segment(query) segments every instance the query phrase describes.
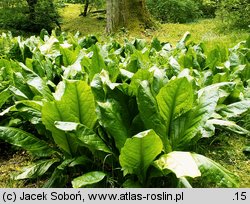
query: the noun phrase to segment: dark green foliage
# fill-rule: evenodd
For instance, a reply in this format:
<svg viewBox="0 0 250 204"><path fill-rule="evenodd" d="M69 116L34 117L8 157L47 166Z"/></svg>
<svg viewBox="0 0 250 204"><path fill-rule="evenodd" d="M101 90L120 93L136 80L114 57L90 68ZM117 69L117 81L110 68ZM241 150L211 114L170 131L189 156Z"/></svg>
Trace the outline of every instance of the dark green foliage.
<svg viewBox="0 0 250 204"><path fill-rule="evenodd" d="M250 29L250 17L249 19L250 13L250 5L249 0L222 0L217 11L217 15L221 20L225 27L230 28Z"/></svg>
<svg viewBox="0 0 250 204"><path fill-rule="evenodd" d="M200 0L196 1L199 2L199 9L200 9L202 13L202 17L205 18L214 18L216 15L216 10L218 9L220 0Z"/></svg>
<svg viewBox="0 0 250 204"><path fill-rule="evenodd" d="M163 22L182 23L191 22L200 17L201 16L201 12L199 9L198 3L196 1L192 0L167 0L169 1L161 0L147 0L147 6L152 15L157 19Z"/></svg>
<svg viewBox="0 0 250 204"><path fill-rule="evenodd" d="M10 29L22 30L25 31L38 33L43 29L50 31L56 26L60 27L59 22L59 16L57 12L54 4L52 0L39 0L35 1L23 0L17 1L19 0L12 0L8 1L4 0L4 1L0 3L0 27Z"/></svg>

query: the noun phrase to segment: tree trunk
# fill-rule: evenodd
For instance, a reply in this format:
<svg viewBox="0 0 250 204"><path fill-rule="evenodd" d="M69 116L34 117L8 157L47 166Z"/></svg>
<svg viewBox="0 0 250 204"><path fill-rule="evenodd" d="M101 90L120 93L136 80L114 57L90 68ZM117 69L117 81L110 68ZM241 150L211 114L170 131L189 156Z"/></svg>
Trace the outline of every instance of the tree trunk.
<svg viewBox="0 0 250 204"><path fill-rule="evenodd" d="M117 30L118 28L125 27L129 29L137 26L150 27L154 24L150 17L145 5L145 0L106 0L107 12L107 23L106 30L109 34Z"/></svg>
<svg viewBox="0 0 250 204"><path fill-rule="evenodd" d="M85 3L83 15L85 18L87 15L87 13L89 5L89 0L85 0Z"/></svg>

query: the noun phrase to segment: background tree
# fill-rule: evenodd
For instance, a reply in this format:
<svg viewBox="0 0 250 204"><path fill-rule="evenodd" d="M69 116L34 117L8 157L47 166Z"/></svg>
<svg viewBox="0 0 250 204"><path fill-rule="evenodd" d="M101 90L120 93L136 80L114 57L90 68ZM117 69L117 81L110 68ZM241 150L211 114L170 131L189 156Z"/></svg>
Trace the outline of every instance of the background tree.
<svg viewBox="0 0 250 204"><path fill-rule="evenodd" d="M50 31L56 26L60 26L59 23L59 14L58 16L56 5L54 4L54 0L5 0L3 1L1 0L0 5L0 27L9 29L39 33L43 29Z"/></svg>
<svg viewBox="0 0 250 204"><path fill-rule="evenodd" d="M115 31L119 28L124 27L128 28L137 26L150 27L154 25L154 24L146 8L146 5L145 0L106 0L107 14L107 24L106 29L108 33Z"/></svg>
<svg viewBox="0 0 250 204"><path fill-rule="evenodd" d="M217 17L222 21L224 28L233 29L238 28L236 29L241 29L250 30L250 17L249 19L250 13L250 5L249 0L221 0L219 4L219 7L216 13L217 13Z"/></svg>
<svg viewBox="0 0 250 204"><path fill-rule="evenodd" d="M85 18L87 15L87 13L89 5L89 0L85 0L84 10L83 15ZM83 1L84 3L84 0Z"/></svg>
<svg viewBox="0 0 250 204"><path fill-rule="evenodd" d="M29 8L30 18L30 20L35 20L35 5L36 5L38 0L26 0L28 4Z"/></svg>

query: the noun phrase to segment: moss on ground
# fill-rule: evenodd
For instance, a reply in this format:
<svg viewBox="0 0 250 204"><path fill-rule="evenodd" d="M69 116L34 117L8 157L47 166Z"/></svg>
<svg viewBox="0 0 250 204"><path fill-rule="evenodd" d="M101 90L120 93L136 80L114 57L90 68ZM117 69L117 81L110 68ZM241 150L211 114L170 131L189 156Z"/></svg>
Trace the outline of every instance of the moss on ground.
<svg viewBox="0 0 250 204"><path fill-rule="evenodd" d="M23 168L28 166L32 164L33 159L27 152L17 149L16 149L5 143L0 143L0 148L1 146L0 153L0 188L34 188L41 187L44 182L41 178L41 180L33 180L29 181L25 180L16 180L15 181L14 176L19 174L21 173Z"/></svg>
<svg viewBox="0 0 250 204"><path fill-rule="evenodd" d="M79 31L81 35L85 35L90 34L99 35L105 33L105 26L106 24L105 20L101 19L99 20L97 16L91 16L90 14L86 17L80 16L81 13L83 9L83 6L79 4L66 4L66 6L60 9L59 13L62 18L61 21L62 25L61 26L63 31L74 33L78 32Z"/></svg>

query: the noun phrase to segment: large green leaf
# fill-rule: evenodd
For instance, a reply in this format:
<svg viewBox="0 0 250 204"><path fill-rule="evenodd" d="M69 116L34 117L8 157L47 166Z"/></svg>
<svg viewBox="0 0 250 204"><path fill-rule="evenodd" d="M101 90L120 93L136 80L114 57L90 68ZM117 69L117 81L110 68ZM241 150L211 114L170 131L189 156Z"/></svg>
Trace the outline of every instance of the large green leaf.
<svg viewBox="0 0 250 204"><path fill-rule="evenodd" d="M101 181L105 178L106 174L102 172L98 171L93 171L95 172L90 172L83 175L74 179L72 182L72 183L73 188L79 188L94 184L95 184Z"/></svg>
<svg viewBox="0 0 250 204"><path fill-rule="evenodd" d="M13 74L13 82L14 82L12 87L13 87L18 90L19 90L20 94L21 92L23 96L23 98L27 98L31 99L35 96L34 95L32 91L27 83L27 78L25 78L21 72L16 72L14 73Z"/></svg>
<svg viewBox="0 0 250 204"><path fill-rule="evenodd" d="M4 103L10 98L12 94L11 93L9 90L10 89L6 89L1 92L0 93L0 109Z"/></svg>
<svg viewBox="0 0 250 204"><path fill-rule="evenodd" d="M136 111L134 107L136 106L135 100L130 103L131 98L126 95L123 91L119 89L119 83L112 83L109 78L109 73L103 69L99 75L98 73L92 81L91 85L95 98L97 105L96 111L98 116L99 122L105 129L107 133L111 136L115 143L116 148L119 150L122 148L127 138L132 136L130 127L135 116ZM132 103L133 107L130 106Z"/></svg>
<svg viewBox="0 0 250 204"><path fill-rule="evenodd" d="M147 130L136 135L131 138L127 139L125 144L123 148L121 149L121 153L119 159L123 172L124 170L124 175L131 174L136 174L139 178L142 183L144 183L146 179L146 176L147 170L150 165L156 157L162 151L163 145L161 140L159 136L152 130Z"/></svg>
<svg viewBox="0 0 250 204"><path fill-rule="evenodd" d="M170 80L160 91L156 98L157 99L158 107L159 105L160 114L164 120L166 129L166 136L164 137L170 137L170 140L172 147L175 139L171 133L173 130L173 124L174 120L191 109L193 104L193 98L194 92L193 94L192 84L185 78L175 78L177 79ZM163 140L165 147L168 142L168 138L164 138Z"/></svg>
<svg viewBox="0 0 250 204"><path fill-rule="evenodd" d="M140 114L140 116L144 124L146 129L152 129L161 137L164 142L165 149L169 146L169 142L167 136L166 127L162 118L159 112L158 106L156 100L152 94L150 89L149 84L147 81L143 81L140 85L138 89L137 97L137 101Z"/></svg>
<svg viewBox="0 0 250 204"><path fill-rule="evenodd" d="M65 187L66 183L67 185L68 178L66 174L65 175L65 170L60 169L56 168L49 179L47 180L43 186L43 188L60 188Z"/></svg>
<svg viewBox="0 0 250 204"><path fill-rule="evenodd" d="M52 175L46 182L43 186L43 188L53 188L64 187L66 184L68 180L68 178L67 171L68 167L73 167L77 165L85 165L90 162L88 158L85 157L87 156L79 156L81 157L77 157L64 160L61 164L56 167Z"/></svg>
<svg viewBox="0 0 250 204"><path fill-rule="evenodd" d="M112 136L114 138L116 146L119 150L124 146L126 139L130 137L130 132L129 127L127 123L126 118L123 117L123 113L121 105L116 101L114 100L109 100L106 102L98 102L98 106L97 113L100 119L101 119L100 122Z"/></svg>
<svg viewBox="0 0 250 204"><path fill-rule="evenodd" d="M22 148L28 151L37 156L44 157L50 156L56 152L51 148L50 148L48 144L41 140L40 140L31 134L19 129L10 127L4 127L0 126L0 139L1 139L11 144Z"/></svg>
<svg viewBox="0 0 250 204"><path fill-rule="evenodd" d="M133 120L136 116L138 111L135 99L131 98L125 93L123 91L122 87L119 87L120 83L112 83L110 80L108 71L102 70L101 74L97 74L93 80L92 79L91 85L97 104L97 109L96 109L99 121L99 122L106 130L108 134L112 136L112 138L115 142L116 147L120 150L123 146L127 138L132 136L131 131L131 125Z"/></svg>
<svg viewBox="0 0 250 204"><path fill-rule="evenodd" d="M20 174L15 177L16 180L18 180L30 178L36 178L45 174L48 170L54 163L59 162L59 159L55 158L53 159L45 160L36 162L36 163L28 167L25 167L23 173Z"/></svg>
<svg viewBox="0 0 250 204"><path fill-rule="evenodd" d="M63 62L64 66L66 67L73 64L76 61L78 53L79 53L79 50L74 51L69 48L73 46L71 45L65 46L61 45L60 48L60 53L62 54Z"/></svg>
<svg viewBox="0 0 250 204"><path fill-rule="evenodd" d="M17 88L13 86L9 86L9 91L12 92L12 93L15 97L17 100L25 100L29 98L22 92L22 91Z"/></svg>
<svg viewBox="0 0 250 204"><path fill-rule="evenodd" d="M54 36L52 35L49 39L45 39L47 40L39 47L41 53L47 57L50 58L54 59L58 56L60 56L60 49L59 49L60 47L58 39Z"/></svg>
<svg viewBox="0 0 250 204"><path fill-rule="evenodd" d="M71 136L67 134L63 131L56 128L54 123L57 121L72 122L80 123L91 129L93 128L96 122L95 105L93 96L90 88L85 82L81 81L65 81L65 90L62 96L59 101L48 102L43 105L42 112L42 120L47 129L51 131L56 144L69 154L74 154L77 150L77 145L75 140Z"/></svg>
<svg viewBox="0 0 250 204"><path fill-rule="evenodd" d="M244 113L250 109L250 100L244 100L242 101L233 103L226 106L220 109L219 112L222 116L228 118L232 118L237 117Z"/></svg>
<svg viewBox="0 0 250 204"><path fill-rule="evenodd" d="M141 69L137 71L133 76L131 80L130 86L135 94L136 93L137 93L138 88L140 85L142 81L146 80L148 81L152 81L153 75L154 74L149 71L150 70L145 69Z"/></svg>
<svg viewBox="0 0 250 204"><path fill-rule="evenodd" d="M236 188L239 187L239 179L237 176L226 169L219 164L204 156L198 154L192 153L192 157L193 157L200 170L202 175L202 179L206 181L206 183L212 184L216 184L216 186L221 187L232 187Z"/></svg>
<svg viewBox="0 0 250 204"><path fill-rule="evenodd" d="M245 135L243 134L249 135L250 133L249 131L241 127L235 123L236 122L231 121L216 119L212 119L208 120L209 123L215 126L223 127L229 130L238 134L241 134Z"/></svg>
<svg viewBox="0 0 250 204"><path fill-rule="evenodd" d="M108 153L112 153L111 152L107 146L101 138L92 130L81 124L70 122L59 122L59 121L55 123L55 125L58 129L71 133L78 138L81 142L79 142L79 145L81 145L89 147L91 149L103 151Z"/></svg>
<svg viewBox="0 0 250 204"><path fill-rule="evenodd" d="M38 77L34 77L34 78L28 80L27 83L32 91L35 95L41 95L41 96L49 101L53 100L53 96L49 88L46 84L46 83L42 78Z"/></svg>
<svg viewBox="0 0 250 204"><path fill-rule="evenodd" d="M71 117L71 120L61 120L63 121L78 122L92 129L94 126L96 122L97 118L95 112L95 104L94 97L91 91L91 89L87 83L83 81L74 81L66 80L65 83L65 90L64 94L61 99L58 103L60 111L63 112L62 114L65 119L70 119Z"/></svg>
<svg viewBox="0 0 250 204"><path fill-rule="evenodd" d="M214 89L212 90L208 89L203 91L202 94L198 100L198 105L196 106L191 110L175 120L174 121L173 123L174 125L171 132L172 144L173 151L174 150L185 150L188 145L189 147L191 141L197 134L205 124L205 123L210 117L214 112L219 98L218 91L218 89Z"/></svg>
<svg viewBox="0 0 250 204"><path fill-rule="evenodd" d="M102 56L100 53L100 51L97 45L93 45L92 48L93 53L91 67L90 65L89 72L89 76L91 80L93 79L94 75L100 73L102 69L105 69L106 67L106 65Z"/></svg>
<svg viewBox="0 0 250 204"><path fill-rule="evenodd" d="M175 151L164 155L154 162L155 166L161 170L162 171L167 169L172 171L176 176L177 178L186 177L191 177L193 178L201 176L201 172L199 170L197 165L190 152L181 152Z"/></svg>
<svg viewBox="0 0 250 204"><path fill-rule="evenodd" d="M49 102L45 103L42 109L42 121L45 126L47 130L51 131L53 139L58 146L66 152L71 155L77 152L77 145L75 140L69 135L65 134L65 132L58 129L54 126L55 121L62 121L65 119L62 114L63 113L60 109L57 101L53 101L55 102Z"/></svg>

